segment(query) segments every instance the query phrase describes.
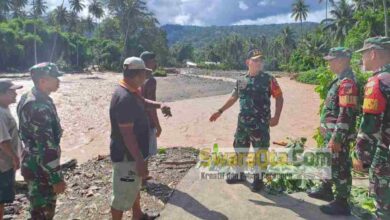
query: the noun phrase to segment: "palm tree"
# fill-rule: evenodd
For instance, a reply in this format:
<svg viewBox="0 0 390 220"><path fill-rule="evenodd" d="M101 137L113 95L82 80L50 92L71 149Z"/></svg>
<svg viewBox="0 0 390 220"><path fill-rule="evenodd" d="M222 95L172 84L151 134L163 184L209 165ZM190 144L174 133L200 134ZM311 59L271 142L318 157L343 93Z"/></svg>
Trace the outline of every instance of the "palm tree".
<svg viewBox="0 0 390 220"><path fill-rule="evenodd" d="M7 19L7 16L10 10L11 10L12 4L11 0L1 0L0 3L0 21Z"/></svg>
<svg viewBox="0 0 390 220"><path fill-rule="evenodd" d="M103 7L101 2L98 0L93 0L89 6L88 5L88 10L90 14L92 14L93 17L95 17L97 23L100 18L103 17L104 13Z"/></svg>
<svg viewBox="0 0 390 220"><path fill-rule="evenodd" d="M325 0L326 3L326 14L325 19L327 19L328 11L328 2L332 3L333 4L334 4L334 0ZM319 0L319 3L322 3L324 0Z"/></svg>
<svg viewBox="0 0 390 220"><path fill-rule="evenodd" d="M294 39L294 33L292 29L288 26L284 28L283 28L282 32L280 36L280 40L282 48L284 58L287 60L290 55L292 50L296 47L296 43Z"/></svg>
<svg viewBox="0 0 390 220"><path fill-rule="evenodd" d="M94 30L94 26L93 19L92 17L88 15L89 16L85 19L84 20L85 27L88 32L92 32Z"/></svg>
<svg viewBox="0 0 390 220"><path fill-rule="evenodd" d="M26 14L24 10L24 9L28 2L28 0L12 0L11 3L11 8L10 8L13 14L12 16L15 18L22 17L24 17Z"/></svg>
<svg viewBox="0 0 390 220"><path fill-rule="evenodd" d="M388 34L388 18L387 13L388 15L387 6L387 0L383 0L384 13L384 17L385 23L384 21L385 29L385 35L387 38Z"/></svg>
<svg viewBox="0 0 390 220"><path fill-rule="evenodd" d="M368 9L372 3L371 4L370 0L353 0L354 4L354 10L358 11L362 11Z"/></svg>
<svg viewBox="0 0 390 220"><path fill-rule="evenodd" d="M33 0L32 3L32 15L35 20L33 27L34 27L34 34L36 37L36 19L44 14L47 8L48 8L45 1L43 0ZM37 45L36 38L34 38L34 61L36 65L38 63L37 56Z"/></svg>
<svg viewBox="0 0 390 220"><path fill-rule="evenodd" d="M354 13L353 6L348 4L346 0L339 0L341 1L336 4L335 3L334 9L330 12L333 18L329 18L321 22L325 23L324 30L330 30L334 36L334 39L341 45L342 45L346 36L348 32L353 26L355 22L353 15Z"/></svg>
<svg viewBox="0 0 390 220"><path fill-rule="evenodd" d="M78 13L79 13L84 9L85 5L83 4L83 0L69 0L70 8L72 11L72 12L71 16L75 22L75 26L77 25ZM78 67L79 65L79 55L78 46L78 42L76 39L76 63Z"/></svg>
<svg viewBox="0 0 390 220"><path fill-rule="evenodd" d="M304 0L296 0L296 1L292 6L292 12L291 17L293 17L295 21L297 21L299 20L301 24L301 36L303 33L302 25L304 20L306 20L308 15L309 7L310 6L306 5Z"/></svg>
<svg viewBox="0 0 390 220"><path fill-rule="evenodd" d="M318 58L322 58L323 54L327 52L328 50L328 46L330 41L327 36L323 34L321 29L319 29L309 35L302 40L304 50L307 56Z"/></svg>
<svg viewBox="0 0 390 220"><path fill-rule="evenodd" d="M147 10L146 2L142 0L110 0L108 4L108 9L120 19L120 25L122 30L124 41L124 48L122 56L123 59L127 54L128 38L136 33L139 28L142 27L148 26L150 27L158 23L157 19L155 18L153 14Z"/></svg>
<svg viewBox="0 0 390 220"><path fill-rule="evenodd" d="M85 7L84 3L83 5L83 0L69 0L69 3L71 11L73 11L77 13L80 13Z"/></svg>
<svg viewBox="0 0 390 220"><path fill-rule="evenodd" d="M64 0L63 0L62 4L56 8L53 12L55 25L57 30L57 32L61 31L66 23L68 22L68 13L66 8L64 5ZM58 33L56 33L55 36L53 45L50 57L50 62L52 61L56 47L58 37Z"/></svg>

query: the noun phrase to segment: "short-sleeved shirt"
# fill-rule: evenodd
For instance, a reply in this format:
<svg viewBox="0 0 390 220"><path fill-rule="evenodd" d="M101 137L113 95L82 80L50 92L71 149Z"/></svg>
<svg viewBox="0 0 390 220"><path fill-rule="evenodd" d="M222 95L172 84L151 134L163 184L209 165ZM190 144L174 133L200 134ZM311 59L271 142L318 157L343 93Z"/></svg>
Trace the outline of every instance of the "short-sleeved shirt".
<svg viewBox="0 0 390 220"><path fill-rule="evenodd" d="M7 141L10 141L12 148L13 152L18 156L20 155L21 147L21 143L19 138L18 133L17 125L15 120L11 114L9 109L7 108L0 107L0 143ZM0 148L0 172L4 172L9 170L13 168L12 160L3 152L2 153Z"/></svg>
<svg viewBox="0 0 390 220"><path fill-rule="evenodd" d="M138 146L144 158L148 157L149 151L149 121L145 109L143 100L139 94L131 92L123 86L117 86L116 90L115 90L111 100L110 110L111 132L110 154L112 162L122 162L124 159L124 155L127 155L127 159L130 161L134 161L134 160L124 142L123 136L120 131L119 124L127 124L131 123L134 125L133 128L134 133L137 140Z"/></svg>
<svg viewBox="0 0 390 220"><path fill-rule="evenodd" d="M269 130L269 121L271 117L271 107L270 109L271 102L270 97L272 96L275 98L282 96L282 91L279 85L276 80L273 76L265 72L261 72L253 77L248 74L242 76L237 80L236 85L232 93L232 96L239 98L240 108L239 119L239 123L249 128L254 129L258 129Z"/></svg>
<svg viewBox="0 0 390 220"><path fill-rule="evenodd" d="M141 93L144 98L154 101L156 101L156 92L157 82L153 75L148 79L147 79L141 88ZM156 109L152 109L147 111L147 114L150 120L150 127L152 128L156 128L156 124L155 123L152 119L152 111L156 112Z"/></svg>

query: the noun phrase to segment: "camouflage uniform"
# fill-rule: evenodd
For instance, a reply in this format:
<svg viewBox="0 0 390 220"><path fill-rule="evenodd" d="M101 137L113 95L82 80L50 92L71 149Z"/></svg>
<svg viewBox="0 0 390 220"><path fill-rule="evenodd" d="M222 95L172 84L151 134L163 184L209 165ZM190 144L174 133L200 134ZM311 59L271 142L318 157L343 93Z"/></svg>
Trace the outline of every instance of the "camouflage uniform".
<svg viewBox="0 0 390 220"><path fill-rule="evenodd" d="M55 106L51 98L47 95L41 92L36 87L22 96L17 108L18 117L19 117L20 134L21 138L25 145L25 148L22 155L22 162L21 171L24 178L28 185L28 197L30 201L31 210L30 211L32 219L53 219L55 212L56 200L56 196L53 191L53 185L61 182L63 179L60 168L60 156L61 152L60 145L60 141L62 134L62 130ZM47 71L52 77L57 70L55 64L45 63L36 65L30 69L32 75Z"/></svg>
<svg viewBox="0 0 390 220"><path fill-rule="evenodd" d="M341 144L341 151L337 153L333 153L332 160L332 181L326 181L328 184L335 183L335 193L336 199L343 199L348 198L350 194L352 181L351 172L351 161L349 155L350 143L354 140L356 117L356 112L358 93L356 81L354 74L350 68L336 78L331 84L321 113L321 125L320 130L325 142L324 147L327 147L329 142L332 140L336 143Z"/></svg>
<svg viewBox="0 0 390 220"><path fill-rule="evenodd" d="M240 112L238 118L238 123L235 135L234 148L249 148L251 143L254 148L268 148L270 145L269 122L271 116L270 103L271 105L270 96L277 97L281 96L282 92L275 78L269 74L261 72L255 76L246 75L237 80L236 86L233 91L232 95L239 98L240 106Z"/></svg>
<svg viewBox="0 0 390 220"><path fill-rule="evenodd" d="M363 116L358 135L356 147L357 158L362 161L365 165L371 165L369 174L370 176L370 192L375 196L377 209L376 214L378 219L390 219L390 153L389 149L390 143L390 63L384 66L371 77L365 87L365 95L363 105ZM390 51L390 38L380 37L366 39L363 49L358 51L362 51L373 48L379 49L387 47Z"/></svg>

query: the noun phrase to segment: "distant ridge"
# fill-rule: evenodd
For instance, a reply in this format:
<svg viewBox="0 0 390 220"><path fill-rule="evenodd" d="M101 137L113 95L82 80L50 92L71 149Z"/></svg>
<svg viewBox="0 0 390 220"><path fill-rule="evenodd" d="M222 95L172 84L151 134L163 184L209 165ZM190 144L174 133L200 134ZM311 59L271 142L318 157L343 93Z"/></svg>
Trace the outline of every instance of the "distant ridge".
<svg viewBox="0 0 390 220"><path fill-rule="evenodd" d="M289 24L279 24L257 25L246 25L224 26L194 26L172 25L170 24L162 26L161 28L166 31L169 46L178 43L183 43L187 42L192 43L193 46L198 48L203 47L209 44L210 42L215 41L231 34L236 34L243 37L259 37L263 35L268 39L273 38L279 35L284 27L289 26L295 31L297 38L300 34L300 23L291 23ZM307 22L303 23L303 32L305 33L315 28L320 24L311 22Z"/></svg>

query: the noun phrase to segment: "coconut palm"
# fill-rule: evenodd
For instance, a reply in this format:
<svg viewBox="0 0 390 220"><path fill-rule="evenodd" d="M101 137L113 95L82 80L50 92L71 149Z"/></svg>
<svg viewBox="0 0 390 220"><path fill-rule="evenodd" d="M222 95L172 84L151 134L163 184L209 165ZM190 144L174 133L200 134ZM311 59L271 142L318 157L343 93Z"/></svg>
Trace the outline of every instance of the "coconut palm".
<svg viewBox="0 0 390 220"><path fill-rule="evenodd" d="M299 20L301 24L301 35L303 34L303 30L302 25L303 25L303 21L307 19L309 8L309 6L305 4L305 1L303 0L296 0L294 4L292 6L292 12L291 17L293 17L295 21L297 21Z"/></svg>
<svg viewBox="0 0 390 220"><path fill-rule="evenodd" d="M45 1L43 0L33 0L32 3L32 15L34 19L36 19L44 14L48 8ZM35 37L34 40L34 61L36 65L38 63L37 54L37 42ZM36 37L36 20L34 23L34 34Z"/></svg>
<svg viewBox="0 0 390 220"><path fill-rule="evenodd" d="M388 16L387 5L387 0L383 0L384 14L384 18L385 22L384 20L385 30L385 35L387 38L388 34L388 18L387 14Z"/></svg>
<svg viewBox="0 0 390 220"><path fill-rule="evenodd" d="M343 44L344 40L347 35L348 31L352 28L355 23L353 16L354 13L353 6L347 3L347 0L339 0L341 1L336 4L335 3L334 9L330 12L333 18L329 18L323 21L324 24L325 22L324 30L330 30L336 41L341 45Z"/></svg>
<svg viewBox="0 0 390 220"><path fill-rule="evenodd" d="M120 25L122 30L124 42L123 59L128 53L128 42L129 36L133 35L142 27L152 27L156 24L158 24L157 20L152 13L148 11L145 1L141 0L110 0L108 4L108 9L120 19Z"/></svg>
<svg viewBox="0 0 390 220"><path fill-rule="evenodd" d="M11 9L12 5L12 1L10 0L1 0L0 3L0 21L7 19L7 16Z"/></svg>
<svg viewBox="0 0 390 220"><path fill-rule="evenodd" d="M287 60L290 55L292 51L296 46L296 43L294 39L294 33L292 29L288 26L284 28L283 28L282 32L280 36L280 40L282 48L284 58Z"/></svg>
<svg viewBox="0 0 390 220"><path fill-rule="evenodd" d="M69 0L69 3L71 11L73 11L77 13L80 13L85 7L85 3L84 5L83 0Z"/></svg>
<svg viewBox="0 0 390 220"><path fill-rule="evenodd" d="M88 5L88 10L90 14L94 17L95 17L96 21L97 23L99 19L103 17L104 13L103 7L101 2L98 0L93 0L89 6Z"/></svg>
<svg viewBox="0 0 390 220"><path fill-rule="evenodd" d="M11 8L10 8L12 12L12 16L15 18L21 17L25 17L26 13L25 13L24 9L28 2L28 0L12 0L11 3Z"/></svg>
<svg viewBox="0 0 390 220"><path fill-rule="evenodd" d="M83 5L83 0L69 0L70 8L72 12L71 13L72 26L76 27L77 26L78 18L78 13L80 13L85 7L84 3ZM78 67L79 65L79 54L78 43L76 40L76 63Z"/></svg>
<svg viewBox="0 0 390 220"><path fill-rule="evenodd" d="M358 11L362 11L367 9L370 8L371 4L372 4L370 0L353 0L354 8L354 10Z"/></svg>
<svg viewBox="0 0 390 220"><path fill-rule="evenodd" d="M325 19L327 19L328 11L328 2L331 2L329 3L334 4L334 0L325 0L326 5L326 14ZM322 3L324 0L319 0L319 3Z"/></svg>
<svg viewBox="0 0 390 220"><path fill-rule="evenodd" d="M55 25L58 32L64 29L64 26L67 24L68 20L68 13L66 8L64 5L64 0L63 0L62 4L56 8L53 12ZM56 47L58 37L58 33L56 33L55 36L53 45L50 57L50 61L52 61Z"/></svg>

